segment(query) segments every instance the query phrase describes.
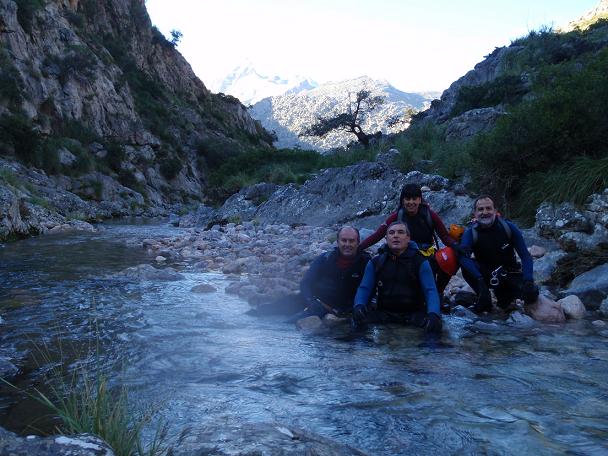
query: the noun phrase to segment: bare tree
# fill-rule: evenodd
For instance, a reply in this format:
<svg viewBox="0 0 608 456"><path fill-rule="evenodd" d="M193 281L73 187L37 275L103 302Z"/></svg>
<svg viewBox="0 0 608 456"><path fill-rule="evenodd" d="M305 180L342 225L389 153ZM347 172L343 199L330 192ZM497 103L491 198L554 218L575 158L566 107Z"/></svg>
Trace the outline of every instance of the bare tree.
<svg viewBox="0 0 608 456"><path fill-rule="evenodd" d="M381 96L371 96L371 91L363 89L357 92L352 100L349 92L349 101L346 112L336 114L330 117L324 118L318 117L316 123L309 127L302 133L298 136L315 136L322 137L334 130L339 130L346 131L355 135L360 143L367 147L369 144L369 136L362 130L361 125L365 119L366 115L374 110L379 106L384 103L385 99Z"/></svg>

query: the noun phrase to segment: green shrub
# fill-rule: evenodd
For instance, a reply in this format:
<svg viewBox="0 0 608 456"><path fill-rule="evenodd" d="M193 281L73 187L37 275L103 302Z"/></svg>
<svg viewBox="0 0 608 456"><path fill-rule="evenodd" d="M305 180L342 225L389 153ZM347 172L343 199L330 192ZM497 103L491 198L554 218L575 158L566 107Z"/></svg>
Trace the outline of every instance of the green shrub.
<svg viewBox="0 0 608 456"><path fill-rule="evenodd" d="M33 22L36 12L44 6L43 0L14 0L17 5L17 19L22 28L28 33L30 33L32 29Z"/></svg>
<svg viewBox="0 0 608 456"><path fill-rule="evenodd" d="M124 160L126 155L123 147L115 142L110 142L105 144L105 148L107 152L107 154L104 160L106 165L114 172L119 172L121 168L122 163Z"/></svg>
<svg viewBox="0 0 608 456"><path fill-rule="evenodd" d="M180 160L175 157L170 157L172 158L167 158L160 160L159 170L162 176L168 181L174 179L179 173L182 169L182 164Z"/></svg>
<svg viewBox="0 0 608 456"><path fill-rule="evenodd" d="M502 103L507 105L519 102L523 96L527 91L519 75L503 75L490 82L481 85L461 87L458 93L457 100L452 111L451 115L455 116L472 109L487 107L492 107Z"/></svg>
<svg viewBox="0 0 608 456"><path fill-rule="evenodd" d="M536 98L520 103L510 114L499 119L494 130L477 138L471 145L471 156L474 162L474 174L478 186L497 195L505 201L519 198L530 181L529 177L533 175L549 183L561 180L564 186L578 187L577 177L564 171L564 164L581 163L591 163L582 159L599 160L605 158L608 152L605 145L605 139L608 134L608 124L605 120L608 116L608 77L608 48L595 55L582 69L576 62L570 62L542 69L535 87ZM528 213L536 208L526 204Z"/></svg>
<svg viewBox="0 0 608 456"><path fill-rule="evenodd" d="M12 152L16 158L24 163L36 166L40 166L41 160L41 139L39 134L33 127L29 119L21 114L3 114L0 118L0 145L8 146L7 152Z"/></svg>
<svg viewBox="0 0 608 456"><path fill-rule="evenodd" d="M20 105L24 98L23 89L22 91L23 82L20 74L6 50L0 47L0 101L4 101L8 102L9 107L15 108Z"/></svg>

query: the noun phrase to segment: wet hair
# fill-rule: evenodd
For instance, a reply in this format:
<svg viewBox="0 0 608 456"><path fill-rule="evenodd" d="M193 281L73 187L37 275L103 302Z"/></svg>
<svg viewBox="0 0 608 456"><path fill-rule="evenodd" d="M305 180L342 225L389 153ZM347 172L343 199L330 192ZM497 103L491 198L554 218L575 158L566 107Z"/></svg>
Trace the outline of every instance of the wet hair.
<svg viewBox="0 0 608 456"><path fill-rule="evenodd" d="M496 203L493 197L487 194L484 194L480 195L476 198L475 199L473 203L473 211L474 213L477 207L477 204L480 200L485 199L489 199L491 200L495 210L496 208Z"/></svg>
<svg viewBox="0 0 608 456"><path fill-rule="evenodd" d="M350 228L348 229L352 229L356 232L357 238L357 242L360 243L360 234L358 229L352 226L348 225L343 225L337 232L337 240L339 240L341 232L345 229Z"/></svg>
<svg viewBox="0 0 608 456"><path fill-rule="evenodd" d="M408 226L405 222L397 220L391 223L390 224L387 228L387 232L388 234L388 230L393 226L398 225L403 225L405 228L408 235L409 236L411 236L410 231Z"/></svg>

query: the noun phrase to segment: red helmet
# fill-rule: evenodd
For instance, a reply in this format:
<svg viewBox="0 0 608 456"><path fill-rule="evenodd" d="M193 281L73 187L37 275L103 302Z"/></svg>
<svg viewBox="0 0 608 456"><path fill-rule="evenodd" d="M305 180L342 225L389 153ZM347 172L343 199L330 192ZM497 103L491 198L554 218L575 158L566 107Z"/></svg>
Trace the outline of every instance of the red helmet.
<svg viewBox="0 0 608 456"><path fill-rule="evenodd" d="M456 254L454 250L450 247L445 247L435 252L435 258L439 266L443 271L451 276L455 275L459 267Z"/></svg>

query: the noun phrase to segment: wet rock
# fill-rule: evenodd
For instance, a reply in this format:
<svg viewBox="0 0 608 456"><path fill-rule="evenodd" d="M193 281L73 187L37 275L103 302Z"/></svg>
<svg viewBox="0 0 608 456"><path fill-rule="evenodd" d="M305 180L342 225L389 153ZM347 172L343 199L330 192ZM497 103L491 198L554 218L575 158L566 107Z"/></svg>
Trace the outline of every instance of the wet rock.
<svg viewBox="0 0 608 456"><path fill-rule="evenodd" d="M541 284L546 283L551 281L551 276L556 269L558 261L568 254L561 250L554 250L535 260L533 267L534 279L536 283Z"/></svg>
<svg viewBox="0 0 608 456"><path fill-rule="evenodd" d="M0 354L0 378L10 378L16 374L19 370L13 363L11 358L7 356Z"/></svg>
<svg viewBox="0 0 608 456"><path fill-rule="evenodd" d="M546 253L546 249L542 247L536 245L532 245L532 246L528 248L528 250L531 256L535 259L537 259L543 257Z"/></svg>
<svg viewBox="0 0 608 456"><path fill-rule="evenodd" d="M608 325L605 321L601 320L594 320L592 323L594 326L604 328L602 327L608 326Z"/></svg>
<svg viewBox="0 0 608 456"><path fill-rule="evenodd" d="M142 264L137 266L128 268L117 274L115 277L133 280L144 281L144 280L155 281L175 281L184 279L184 276L171 268L159 269L155 268L151 265L147 264Z"/></svg>
<svg viewBox="0 0 608 456"><path fill-rule="evenodd" d="M223 456L234 455L251 456L255 455L284 456L365 456L365 454L353 448L312 433L288 426L279 424L257 423L234 424L216 428L208 427L203 430L188 433L174 451L174 456L191 456L206 455Z"/></svg>
<svg viewBox="0 0 608 456"><path fill-rule="evenodd" d="M457 305L452 311L453 315L458 317L467 319L473 321L478 319L478 316L472 311L465 307L461 305Z"/></svg>
<svg viewBox="0 0 608 456"><path fill-rule="evenodd" d="M297 321L296 324L297 329L303 332L308 333L314 333L318 331L323 327L323 323L321 319L317 316L310 316L305 318L304 318Z"/></svg>
<svg viewBox="0 0 608 456"><path fill-rule="evenodd" d="M569 288L560 293L561 297L574 294L578 296L588 309L593 310L597 310L600 306L602 302L608 295L608 262L580 275L572 281Z"/></svg>
<svg viewBox="0 0 608 456"><path fill-rule="evenodd" d="M598 310L600 314L605 315L603 316L608 316L608 298L607 298L602 301L600 306Z"/></svg>
<svg viewBox="0 0 608 456"><path fill-rule="evenodd" d="M584 305L578 297L574 295L570 295L557 301L562 308L567 318L574 319L583 319L586 313L586 310Z"/></svg>
<svg viewBox="0 0 608 456"><path fill-rule="evenodd" d="M83 434L72 436L62 436L40 437L36 436L20 437L10 432L0 428L0 454L5 455L10 455L65 456L113 456L114 453L108 444L98 437L87 434Z"/></svg>
<svg viewBox="0 0 608 456"><path fill-rule="evenodd" d="M75 231L94 232L96 231L95 227L91 224L87 222L81 221L70 221L70 222L54 226L45 233L48 234L54 234L65 233Z"/></svg>
<svg viewBox="0 0 608 456"><path fill-rule="evenodd" d="M202 283L191 288L191 292L196 293L212 293L217 291L217 288L212 285L208 283Z"/></svg>
<svg viewBox="0 0 608 456"><path fill-rule="evenodd" d="M507 320L509 324L520 327L526 327L534 325L536 321L529 316L518 311L513 311Z"/></svg>
<svg viewBox="0 0 608 456"><path fill-rule="evenodd" d="M342 318L330 313L329 313L324 316L323 320L323 324L324 324L329 327L333 327L339 325L347 324L350 322L350 318Z"/></svg>
<svg viewBox="0 0 608 456"><path fill-rule="evenodd" d="M159 255L155 257L155 261L159 263L165 262L167 259L166 257Z"/></svg>
<svg viewBox="0 0 608 456"><path fill-rule="evenodd" d="M526 307L525 312L535 320L548 323L560 323L565 322L566 318L564 312L558 303L541 294L536 302Z"/></svg>
<svg viewBox="0 0 608 456"><path fill-rule="evenodd" d="M494 333L500 331L502 331L502 327L496 323L492 322L485 322L480 320L476 320L472 325L472 328L477 331L481 332L490 333Z"/></svg>

